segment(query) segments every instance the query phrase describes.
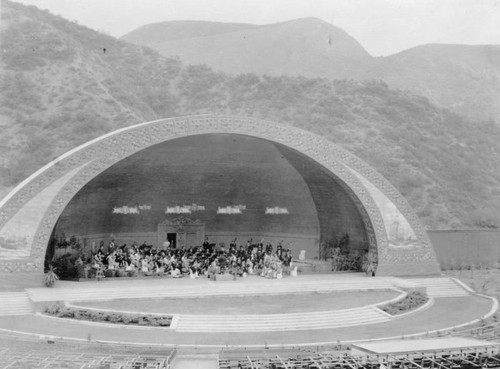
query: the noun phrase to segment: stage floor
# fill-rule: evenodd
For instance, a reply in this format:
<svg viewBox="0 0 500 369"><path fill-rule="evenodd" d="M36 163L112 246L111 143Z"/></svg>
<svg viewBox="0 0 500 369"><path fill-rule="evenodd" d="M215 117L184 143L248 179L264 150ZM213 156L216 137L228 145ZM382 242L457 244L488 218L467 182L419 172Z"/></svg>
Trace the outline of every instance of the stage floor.
<svg viewBox="0 0 500 369"><path fill-rule="evenodd" d="M175 279L171 278L115 278L80 282L64 281L58 281L53 288L29 288L25 289L32 301L36 302L47 301L63 301L104 300L124 298L137 298L188 297L250 295L299 293L304 292L319 292L377 290L385 289L418 287L418 283L409 280L392 277L366 277L364 273L345 273L341 274L317 274L301 275L297 277L288 277L281 279L268 279L253 275L246 278L238 278L237 280L213 281L207 278L190 279L186 278Z"/></svg>
<svg viewBox="0 0 500 369"><path fill-rule="evenodd" d="M231 314L225 309L221 309L221 314L202 314L177 310L173 313L175 321L170 328L115 325L47 317L35 314L35 309L22 315L0 316L0 329L50 337L107 342L155 345L229 347L274 347L360 341L422 334L468 323L492 313L497 308L493 300L477 295L450 278L444 277L409 279L390 277L380 277L370 278L357 273L349 274L302 275L296 278L289 277L279 280L270 280L254 276L240 280L214 282L207 279L123 279L86 282L73 282L61 281L53 288L28 288L24 292L32 306L41 306L56 301L62 301L76 305L85 305L85 301L103 302L115 299L119 306L120 299L183 299L203 304L203 297L210 297L212 304L219 295L223 304L227 304L230 296L236 305L252 296L287 296L287 302L293 295L318 293L341 294L357 291L351 295L364 291L399 294L402 288L426 287L433 303L425 308L402 317L392 317L382 312L368 300L347 306L333 306L329 311L312 309L287 313L261 314ZM315 302L312 296L310 304L314 306Z"/></svg>

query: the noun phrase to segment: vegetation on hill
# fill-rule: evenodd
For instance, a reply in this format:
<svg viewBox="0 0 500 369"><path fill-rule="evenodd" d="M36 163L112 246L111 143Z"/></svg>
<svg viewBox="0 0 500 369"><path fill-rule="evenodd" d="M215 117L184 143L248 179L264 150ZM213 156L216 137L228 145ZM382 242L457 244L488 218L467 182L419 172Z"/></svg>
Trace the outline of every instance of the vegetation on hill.
<svg viewBox="0 0 500 369"><path fill-rule="evenodd" d="M223 23L197 21L188 23L176 22L164 22L144 26L123 36L123 40L144 46L150 46L165 56L178 56L182 62L190 64L206 64L225 73L251 73L277 75L289 74L318 78L382 79L392 88L402 88L427 97L430 101L474 120L485 120L492 119L500 123L500 45L481 45L477 46L436 44L423 45L385 57L372 58L356 40L341 29L316 18L305 18L281 23L248 27L231 27Z"/></svg>
<svg viewBox="0 0 500 369"><path fill-rule="evenodd" d="M424 95L441 106L475 120L495 120L500 125L500 45L460 45L430 44L417 47L383 58L377 58L372 64L370 69L365 71L361 76L368 77L376 76L387 82L393 88L409 89L416 93Z"/></svg>
<svg viewBox="0 0 500 369"><path fill-rule="evenodd" d="M403 91L390 89L384 82L374 80L364 81L313 79L285 76L274 77L249 74L230 76L214 71L206 66L185 66L177 59L163 57L153 50L133 45L98 33L38 9L2 0L0 81L3 87L0 92L0 187L11 187L55 157L76 146L115 129L144 121L187 114L218 113L250 116L272 120L304 128L327 138L357 155L380 171L411 203L425 224L431 228L500 227L500 127L491 122L472 122L431 104L426 98Z"/></svg>

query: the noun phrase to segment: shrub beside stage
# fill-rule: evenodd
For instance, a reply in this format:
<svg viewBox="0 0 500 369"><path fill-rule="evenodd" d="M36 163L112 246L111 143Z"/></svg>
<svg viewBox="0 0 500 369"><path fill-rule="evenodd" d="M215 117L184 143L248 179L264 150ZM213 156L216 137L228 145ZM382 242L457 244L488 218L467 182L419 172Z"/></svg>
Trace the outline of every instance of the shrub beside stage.
<svg viewBox="0 0 500 369"><path fill-rule="evenodd" d="M81 320L119 324L129 325L152 326L170 327L172 320L172 315L163 315L141 314L133 313L115 312L99 311L87 309L69 307L58 304L45 306L43 313L47 315L63 318Z"/></svg>
<svg viewBox="0 0 500 369"><path fill-rule="evenodd" d="M426 303L429 299L425 291L419 290L409 290L406 297L401 300L387 304L388 305L379 306L380 309L387 313L391 315L398 315L403 314L416 309L420 307Z"/></svg>

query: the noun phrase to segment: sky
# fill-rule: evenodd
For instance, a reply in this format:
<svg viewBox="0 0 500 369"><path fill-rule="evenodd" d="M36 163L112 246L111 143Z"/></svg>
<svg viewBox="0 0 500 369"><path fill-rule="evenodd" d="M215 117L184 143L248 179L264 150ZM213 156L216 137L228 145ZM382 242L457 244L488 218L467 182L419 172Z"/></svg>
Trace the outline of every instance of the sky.
<svg viewBox="0 0 500 369"><path fill-rule="evenodd" d="M374 56L382 56L392 54L416 46L429 43L476 44L500 44L500 0L14 0L21 3L34 5L70 20L113 36L119 37L145 24L174 20L197 20L259 24L275 23L305 17L316 17L343 29L361 43L368 52Z"/></svg>

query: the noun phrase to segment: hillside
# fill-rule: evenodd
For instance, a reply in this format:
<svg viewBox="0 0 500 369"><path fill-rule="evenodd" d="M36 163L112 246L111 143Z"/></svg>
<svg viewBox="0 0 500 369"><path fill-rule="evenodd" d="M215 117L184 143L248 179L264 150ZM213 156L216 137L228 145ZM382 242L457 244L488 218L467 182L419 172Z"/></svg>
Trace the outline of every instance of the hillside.
<svg viewBox="0 0 500 369"><path fill-rule="evenodd" d="M458 112L473 119L494 119L500 124L500 46L487 45L481 46L430 44L414 48L383 58L377 58L365 72L364 77L371 78L376 76L385 81L392 87L406 89L410 89L416 93L424 95L441 106Z"/></svg>
<svg viewBox="0 0 500 369"><path fill-rule="evenodd" d="M318 19L306 18L282 23L231 30L223 23L219 23L220 30L211 22L193 22L185 25L185 31L180 30L184 25L173 22L165 22L143 27L126 35L121 39L141 45L148 45L166 56L178 56L182 62L190 64L204 64L227 73L251 73L275 75L289 74L316 78L383 79L390 87L410 90L426 97L432 102L475 120L495 120L500 123L500 46L428 45L417 47L386 57L372 58L359 43L342 30ZM200 32L189 32L195 25Z"/></svg>
<svg viewBox="0 0 500 369"><path fill-rule="evenodd" d="M153 50L137 46L103 35L40 10L2 0L0 81L3 87L0 91L0 188L11 187L53 158L88 140L121 127L149 120L189 114L218 113L251 116L273 120L303 128L324 136L359 156L377 169L404 194L427 226L433 229L500 225L500 130L499 126L492 123L471 122L432 104L425 98L408 92L390 89L385 83L378 81L331 80L284 76L276 77L247 74L232 76L216 72L205 66L185 66L177 59L163 57Z"/></svg>
<svg viewBox="0 0 500 369"><path fill-rule="evenodd" d="M145 26L122 37L123 40L137 44L150 46L166 56L178 56L182 62L189 64L204 64L227 73L251 73L275 75L285 74L318 77L348 78L364 63L371 58L358 42L341 29L315 18L306 18L297 20L262 26L256 26L228 31L228 26L220 22L220 32L215 32L214 22L193 22L187 25L191 28L196 24L200 30L212 25L211 32L200 33L195 38L192 32L186 31L187 36L183 37L180 31L169 33L174 25L178 29L183 25L176 23L164 22L152 27Z"/></svg>

